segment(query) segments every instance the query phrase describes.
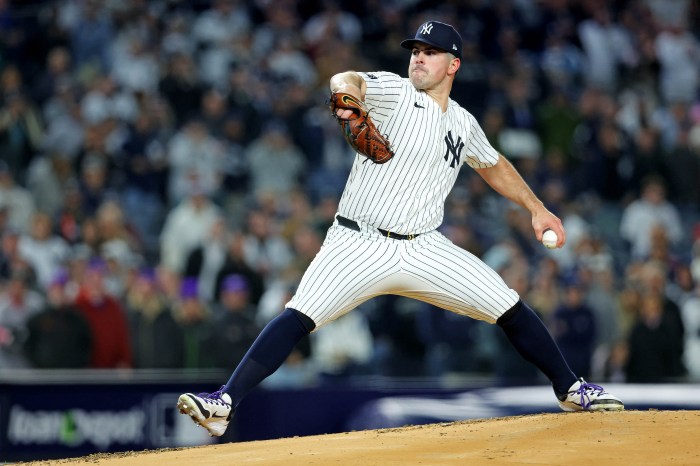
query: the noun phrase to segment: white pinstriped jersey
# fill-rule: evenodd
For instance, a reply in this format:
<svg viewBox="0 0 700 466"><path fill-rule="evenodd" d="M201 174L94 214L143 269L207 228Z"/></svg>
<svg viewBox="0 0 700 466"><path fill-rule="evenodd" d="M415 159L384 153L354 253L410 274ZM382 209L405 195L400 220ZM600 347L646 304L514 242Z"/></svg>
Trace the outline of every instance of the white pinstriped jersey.
<svg viewBox="0 0 700 466"><path fill-rule="evenodd" d="M360 73L367 82L366 103L371 110L372 119L393 144L396 156L388 163L377 165L357 154L339 206L339 214L358 223L355 229L340 225L338 219L330 228L321 249L304 274L295 294L286 305L311 317L318 329L369 299L382 294L394 294L427 302L459 314L493 323L517 302L519 297L492 268L471 253L455 245L436 229L443 220L444 202L455 182L461 164L465 163L475 168L493 166L500 156L489 143L474 117L450 99L446 113L425 92L417 91L409 81L390 72ZM421 234L412 240L402 240L382 235L377 228L401 234Z"/></svg>
<svg viewBox="0 0 700 466"><path fill-rule="evenodd" d="M443 221L445 199L453 187L463 162L475 168L484 168L494 165L498 160L499 155L486 138L475 118L450 98L446 113L426 92L417 90L408 79L386 72L359 73L367 84L365 103L371 111L370 116L381 132L387 136L395 152L395 158L382 166L370 162L363 156L357 155L339 205L340 215L400 234L417 234L435 230Z"/></svg>

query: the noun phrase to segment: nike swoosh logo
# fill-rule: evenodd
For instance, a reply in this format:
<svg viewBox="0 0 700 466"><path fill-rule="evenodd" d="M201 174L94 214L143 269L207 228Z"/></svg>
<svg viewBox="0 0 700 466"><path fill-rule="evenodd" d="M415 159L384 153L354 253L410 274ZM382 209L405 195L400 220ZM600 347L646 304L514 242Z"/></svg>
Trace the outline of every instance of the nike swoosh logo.
<svg viewBox="0 0 700 466"><path fill-rule="evenodd" d="M215 413L210 416L212 418L223 418L227 417L224 415L220 415Z"/></svg>
<svg viewBox="0 0 700 466"><path fill-rule="evenodd" d="M210 416L210 412L206 409L204 407L193 394L187 393L188 397L196 404L200 411L205 417L209 417Z"/></svg>
<svg viewBox="0 0 700 466"><path fill-rule="evenodd" d="M420 105L416 102L414 102L414 106L417 108L419 108L424 109L425 107L421 105Z"/></svg>

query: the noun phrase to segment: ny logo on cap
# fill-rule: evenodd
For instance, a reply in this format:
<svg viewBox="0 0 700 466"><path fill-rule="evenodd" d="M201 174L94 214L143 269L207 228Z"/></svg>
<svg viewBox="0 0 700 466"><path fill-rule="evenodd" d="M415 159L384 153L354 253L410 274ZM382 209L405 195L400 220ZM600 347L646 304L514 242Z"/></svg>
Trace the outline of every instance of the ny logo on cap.
<svg viewBox="0 0 700 466"><path fill-rule="evenodd" d="M425 34L429 35L430 34L433 27L432 23L427 23L423 25L421 30L421 34Z"/></svg>

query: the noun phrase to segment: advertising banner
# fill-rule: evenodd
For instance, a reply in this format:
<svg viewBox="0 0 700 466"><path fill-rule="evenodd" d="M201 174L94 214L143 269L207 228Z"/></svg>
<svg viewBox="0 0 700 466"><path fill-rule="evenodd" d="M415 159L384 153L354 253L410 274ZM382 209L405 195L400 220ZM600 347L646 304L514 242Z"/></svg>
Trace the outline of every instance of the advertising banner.
<svg viewBox="0 0 700 466"><path fill-rule="evenodd" d="M198 429L187 417L176 415L175 403L181 391L169 385L107 384L103 385L0 385L0 462L73 457L102 452L129 451L204 444L211 442L211 438L202 429Z"/></svg>

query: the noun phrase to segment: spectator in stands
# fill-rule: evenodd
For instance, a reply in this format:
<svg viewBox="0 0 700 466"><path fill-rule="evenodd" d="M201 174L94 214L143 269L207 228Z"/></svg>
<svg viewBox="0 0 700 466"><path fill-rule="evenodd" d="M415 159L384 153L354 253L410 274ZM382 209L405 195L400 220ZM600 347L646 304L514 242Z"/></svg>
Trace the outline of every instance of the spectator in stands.
<svg viewBox="0 0 700 466"><path fill-rule="evenodd" d="M276 230L275 222L270 214L253 208L248 211L246 229L243 242L243 252L246 263L256 271L264 276L267 284L276 279L283 270L290 265L292 258L292 252L289 244Z"/></svg>
<svg viewBox="0 0 700 466"><path fill-rule="evenodd" d="M230 213L232 226L242 226L237 223L240 219L245 201L249 194L249 164L245 152L245 140L249 136L245 134L248 123L244 121L242 112L234 111L228 112L224 120L222 141L226 150L224 173L223 188L225 192L224 204Z"/></svg>
<svg viewBox="0 0 700 466"><path fill-rule="evenodd" d="M602 123L595 133L595 140L589 148L588 158L584 160L585 180L587 191L598 196L604 202L610 204L616 204L623 200L630 195L635 181L632 177L635 171L635 160L625 137L621 130L615 125L611 123Z"/></svg>
<svg viewBox="0 0 700 466"><path fill-rule="evenodd" d="M653 175L643 180L641 195L624 209L620 226L620 234L629 244L633 258L640 259L647 258L651 251L652 232L655 226L659 225L664 229L671 244L676 244L682 239L683 233L682 225L678 210L667 199L665 182L659 176Z"/></svg>
<svg viewBox="0 0 700 466"><path fill-rule="evenodd" d="M227 43L236 36L242 36L248 33L251 27L251 20L248 3L237 0L213 0L210 8L200 13L193 24L192 34L200 45L206 48L217 45L223 45Z"/></svg>
<svg viewBox="0 0 700 466"><path fill-rule="evenodd" d="M528 83L522 81L521 77L515 77L506 82L506 88L504 108L505 123L506 127L514 129L526 129L530 130L535 129L537 123L535 106L531 95L529 95Z"/></svg>
<svg viewBox="0 0 700 466"><path fill-rule="evenodd" d="M7 369L12 368L27 367L29 364L22 349L27 336L27 325L29 320L44 308L44 299L42 294L28 287L28 275L23 271L15 271L6 283L4 289L0 294L0 367Z"/></svg>
<svg viewBox="0 0 700 466"><path fill-rule="evenodd" d="M267 66L269 70L275 78L281 81L294 83L307 88L313 88L317 83L317 73L313 63L309 56L303 51L301 39L298 34L285 34L277 37L276 45L271 54L267 60Z"/></svg>
<svg viewBox="0 0 700 466"><path fill-rule="evenodd" d="M679 141L679 134L683 128L691 125L690 114L690 104L682 101L674 101L665 106L656 106L650 117L650 123L658 132L662 149L667 153L673 151Z"/></svg>
<svg viewBox="0 0 700 466"><path fill-rule="evenodd" d="M196 72L196 67L191 56L182 52L177 52L168 58L167 69L160 81L159 86L159 91L165 98L174 113L175 121L178 128L190 120L195 114L200 105L201 99L204 89L202 84Z"/></svg>
<svg viewBox="0 0 700 466"><path fill-rule="evenodd" d="M170 176L168 182L168 199L171 204L175 204L186 198L193 183L198 184L201 190L205 187L210 195L216 195L223 181L225 164L225 149L221 141L212 136L202 121L198 119L192 119L176 134L172 137L168 149L168 163Z"/></svg>
<svg viewBox="0 0 700 466"><path fill-rule="evenodd" d="M551 154L562 154L565 168L572 169L574 164L571 142L576 128L581 121L581 117L573 101L569 97L564 89L554 88L549 94L546 100L538 105L536 109L536 119L537 131L541 135L543 151L547 156Z"/></svg>
<svg viewBox="0 0 700 466"><path fill-rule="evenodd" d="M575 103L580 120L573 133L571 143L571 148L573 161L579 164L586 162L590 157L589 152L591 148L595 146L596 133L601 123L601 105L602 93L597 89L589 87L580 88L578 97ZM582 182L588 180L582 180L575 187L577 192L590 186ZM580 175L586 175L586 172L579 169L578 171Z"/></svg>
<svg viewBox="0 0 700 466"><path fill-rule="evenodd" d="M595 231L594 225L583 225L583 229L577 240L573 245L575 249L575 258L574 263L570 266L582 266L584 271L588 269L595 273L601 272L605 270L616 266L615 259L611 245L606 243L605 239ZM568 241L568 229L567 231L567 243Z"/></svg>
<svg viewBox="0 0 700 466"><path fill-rule="evenodd" d="M251 143L248 147L246 154L250 168L252 193L256 196L268 193L273 193L280 198L287 198L295 188L301 185L301 180L305 172L306 163L303 155L299 148L293 144L289 131L286 125L280 121L271 121L264 127L261 137Z"/></svg>
<svg viewBox="0 0 700 466"><path fill-rule="evenodd" d="M134 363L134 368L163 368L172 369L184 367L184 337L182 328L176 320L168 301L159 288L158 280L155 271L149 268L144 268L139 273L135 281L126 294L125 301L130 328L130 335L133 347Z"/></svg>
<svg viewBox="0 0 700 466"><path fill-rule="evenodd" d="M197 277L198 281L200 298L210 303L213 302L216 294L217 279L217 275L223 264L226 258L226 252L228 244L229 232L222 216L212 226L207 238L187 255L183 271L183 275L189 277Z"/></svg>
<svg viewBox="0 0 700 466"><path fill-rule="evenodd" d="M32 193L17 183L15 177L17 172L12 172L8 164L0 159L0 206L7 210L7 227L22 232L29 232L31 227L32 219L35 212L35 200L32 195Z"/></svg>
<svg viewBox="0 0 700 466"><path fill-rule="evenodd" d="M103 8L98 0L87 0L80 4L75 19L66 25L70 33L71 46L75 59L75 64L79 72L94 69L105 72L111 70L111 58L109 54L114 36L112 22L107 10ZM63 5L64 10L75 6L68 3Z"/></svg>
<svg viewBox="0 0 700 466"><path fill-rule="evenodd" d="M684 374L682 352L678 350L678 346L682 346L684 342L683 334L678 332L676 326L665 316L663 295L657 291L649 291L643 295L637 321L632 328L628 341L628 347L629 355L626 367L626 381L632 383L665 383L679 381Z"/></svg>
<svg viewBox="0 0 700 466"><path fill-rule="evenodd" d="M298 189L289 194L291 195L281 203L279 208L280 212L280 217L279 221L280 233L287 241L291 242L296 232L312 224L314 217L313 207L307 194L304 190Z"/></svg>
<svg viewBox="0 0 700 466"><path fill-rule="evenodd" d="M245 278L248 290L248 298L251 303L257 306L265 289L264 280L264 276L255 270L246 262L244 248L245 236L239 231L232 231L226 238L227 243L225 253L224 261L216 275L214 289L214 301L220 300L222 282L228 275L240 275Z"/></svg>
<svg viewBox="0 0 700 466"><path fill-rule="evenodd" d="M551 22L548 28L545 41L540 59L540 64L547 82L547 86L555 90L573 90L579 85L585 69L585 57L580 48L567 37L569 28L567 20L560 20Z"/></svg>
<svg viewBox="0 0 700 466"><path fill-rule="evenodd" d="M199 104L198 120L204 124L209 134L221 141L224 134L225 126L228 114L227 103L227 96L216 88L210 88L205 91Z"/></svg>
<svg viewBox="0 0 700 466"><path fill-rule="evenodd" d="M80 225L79 239L71 248L73 253L71 259L74 259L79 256L82 260L87 260L100 255L101 239L98 224L94 217L85 217Z"/></svg>
<svg viewBox="0 0 700 466"><path fill-rule="evenodd" d="M14 272L20 271L26 274L28 278L28 283L33 287L37 284L36 274L33 268L21 254L19 248L20 240L21 236L19 232L9 228L2 228L3 232L0 241L0 280L8 280ZM0 219L4 214L2 209L0 209Z"/></svg>
<svg viewBox="0 0 700 466"><path fill-rule="evenodd" d="M639 127L634 135L634 144L632 149L635 155L636 163L636 171L634 176L637 183L636 190L640 187L642 181L650 176L661 176L665 181L669 179L670 172L666 162L667 155L662 150L658 131L650 125L643 125Z"/></svg>
<svg viewBox="0 0 700 466"><path fill-rule="evenodd" d="M218 0L213 3L212 8L201 13L196 19L192 27L192 32L201 50L199 64L200 74L205 82L212 86L219 87L223 85L226 77L228 67L237 57L236 43L245 42L251 25L248 3L237 0Z"/></svg>
<svg viewBox="0 0 700 466"><path fill-rule="evenodd" d="M72 68L72 58L70 52L66 47L58 45L53 47L47 54L45 66L41 71L39 76L36 80L32 90L32 97L40 109L45 103L54 93L60 85L71 80Z"/></svg>
<svg viewBox="0 0 700 466"><path fill-rule="evenodd" d="M621 322L622 318L619 300L618 286L612 264L605 265L584 267L581 273L589 276L585 299L586 306L591 308L595 315L596 327L596 351L602 354L609 354L616 343L624 339Z"/></svg>
<svg viewBox="0 0 700 466"><path fill-rule="evenodd" d="M661 264L666 268L668 279L672 279L679 266L682 265L680 257L674 250L670 243L666 229L657 224L652 230L650 234L651 238L650 252L647 261ZM668 294L669 298L672 295Z"/></svg>
<svg viewBox="0 0 700 466"><path fill-rule="evenodd" d="M167 57L171 57L180 54L191 56L196 49L197 45L195 38L190 33L190 19L185 12L179 11L175 11L161 19L164 21L163 32L161 36L160 49Z"/></svg>
<svg viewBox="0 0 700 466"><path fill-rule="evenodd" d="M32 198L32 202L36 205L36 209L47 213L54 219L69 201L65 197L66 186L75 184L72 179L74 175L70 160L60 152L51 150L39 155L33 160L28 170L25 185Z"/></svg>
<svg viewBox="0 0 700 466"><path fill-rule="evenodd" d="M194 249L202 245L207 239L215 223L219 222L221 215L220 208L212 202L203 187L195 185L190 188L189 196L184 199L168 213L161 231L160 242L160 260L163 265L179 273L184 270L186 258Z"/></svg>
<svg viewBox="0 0 700 466"><path fill-rule="evenodd" d="M304 25L302 31L306 46L313 51L332 37L337 39L341 42L350 43L358 42L361 38L362 30L362 25L359 19L352 13L341 8L339 0L324 0L322 3L322 9L307 20Z"/></svg>
<svg viewBox="0 0 700 466"><path fill-rule="evenodd" d="M282 3L274 4L270 3L261 8L263 17L251 32L251 55L248 59L257 59L268 55L273 52L275 44L280 36L287 34L298 34L301 29L304 25L297 10L293 5Z"/></svg>
<svg viewBox="0 0 700 466"><path fill-rule="evenodd" d="M607 5L598 5L590 8L592 14L590 18L581 22L578 27L578 33L586 58L585 74L587 83L592 86L605 91L611 92L617 89L620 72L624 67L633 67L637 62L638 58L629 33L621 24L615 22L610 9Z"/></svg>
<svg viewBox="0 0 700 466"><path fill-rule="evenodd" d="M174 305L174 311L183 333L184 339L184 349L183 368L194 369L216 367L219 362L211 356L215 353L215 336L218 332L214 325L211 312L204 301L199 297L198 282L197 277L186 277L181 281L179 298Z"/></svg>
<svg viewBox="0 0 700 466"><path fill-rule="evenodd" d="M660 91L664 102L668 104L679 101L686 102L692 102L697 99L697 91L700 84L700 43L695 35L690 31L684 17L682 23L662 25L663 29L656 37L655 44L656 55L661 66L659 78Z"/></svg>
<svg viewBox="0 0 700 466"><path fill-rule="evenodd" d="M72 82L61 82L56 90L42 108L42 114L46 124L46 128L43 143L43 150L52 157L58 171L62 178L67 178L75 175L72 165L75 159L82 149L85 141L85 133L79 100L78 89L76 84Z"/></svg>
<svg viewBox="0 0 700 466"><path fill-rule="evenodd" d="M131 343L126 313L121 303L114 297L107 293L104 282L104 264L100 262L94 262L89 265L82 278L76 298L76 306L89 323L91 329L92 343L90 350L90 368L127 368L133 365Z"/></svg>
<svg viewBox="0 0 700 466"><path fill-rule="evenodd" d="M91 216L95 215L98 209L111 195L111 190L109 183L108 169L104 155L94 153L88 155L82 160L79 184L82 203L86 215Z"/></svg>
<svg viewBox="0 0 700 466"><path fill-rule="evenodd" d="M0 98L3 103L10 99L13 95L18 95L25 90L25 81L22 74L22 64L21 61L16 63L8 63L0 72Z"/></svg>
<svg viewBox="0 0 700 466"><path fill-rule="evenodd" d="M125 216L121 206L116 200L108 200L100 205L96 213L96 219L99 237L102 246L106 245L112 242L118 242L123 243L129 253L135 253L141 251L141 246L140 239L129 223L129 218Z"/></svg>
<svg viewBox="0 0 700 466"><path fill-rule="evenodd" d="M700 184L696 182L700 177L700 121L690 128L682 127L678 134L678 140L674 150L664 158L664 167L668 177L668 199L679 208L680 214L690 220L698 219L700 200Z"/></svg>
<svg viewBox="0 0 700 466"><path fill-rule="evenodd" d="M3 105L0 109L0 160L5 162L18 181L23 182L28 168L36 153L42 148L44 133L44 123L39 112L28 98L22 92L18 91L4 96Z"/></svg>
<svg viewBox="0 0 700 466"><path fill-rule="evenodd" d="M256 308L250 302L247 282L245 276L233 274L225 277L222 283L220 297L214 308L215 315L214 319L217 330L215 337L216 349L214 353L219 358L218 366L231 370L235 368L260 332L261 328L255 322Z"/></svg>
<svg viewBox="0 0 700 466"><path fill-rule="evenodd" d="M680 311L679 304L673 300L668 292L669 288L669 280L670 270L668 265L654 260L650 260L641 264L638 274L636 278L639 288L644 291L653 291L658 293L662 296L663 317L672 327L674 332L682 339L685 335L685 331L682 317ZM682 359L683 349L683 345L677 345L676 347L679 352L678 357Z"/></svg>
<svg viewBox="0 0 700 466"><path fill-rule="evenodd" d="M53 233L52 219L46 214L42 212L38 212L33 216L31 233L22 235L18 246L20 254L36 272L39 286L43 288L47 286L59 271L64 261L69 257L69 246L60 236Z"/></svg>
<svg viewBox="0 0 700 466"><path fill-rule="evenodd" d="M43 369L87 368L90 361L90 351L85 351L92 346L92 333L88 321L79 311L66 292L65 286L68 278L65 272L61 272L51 283L46 291L47 305L41 312L30 318L27 324L28 336L24 346L24 350L33 367Z"/></svg>
<svg viewBox="0 0 700 466"><path fill-rule="evenodd" d="M81 115L84 123L93 127L87 129L102 130L104 125L112 120L116 120L132 122L138 113L138 104L135 95L128 90L123 89L117 84L112 76L106 74L96 76L89 84L88 90L80 101ZM98 151L104 147L87 148Z"/></svg>
<svg viewBox="0 0 700 466"><path fill-rule="evenodd" d="M271 92L261 80L247 65L232 65L227 82L228 96L228 107L230 112L238 116L243 124L243 129L240 133L239 142L246 146L259 137L264 120L263 115L263 108L270 104L266 100Z"/></svg>
<svg viewBox="0 0 700 466"><path fill-rule="evenodd" d="M113 66L112 74L117 84L134 93L152 93L157 89L160 78L160 67L153 49L145 38L140 37L132 32L125 32L120 40L115 41L112 58Z"/></svg>
<svg viewBox="0 0 700 466"><path fill-rule="evenodd" d="M131 127L123 145L121 154L123 158L122 175L124 179L120 198L126 215L130 220L146 247L150 250L157 249L158 234L165 214L164 200L163 195L166 191L167 173L167 162L165 156L165 149L159 137L154 116L148 111L141 111Z"/></svg>
<svg viewBox="0 0 700 466"><path fill-rule="evenodd" d="M318 75L318 82L327 82L333 75L346 69L365 70L369 71L378 69L376 65L365 57L358 50L359 45L353 42L344 41L331 35L328 41L320 43L318 49L312 54ZM397 72L404 72L403 68Z"/></svg>

